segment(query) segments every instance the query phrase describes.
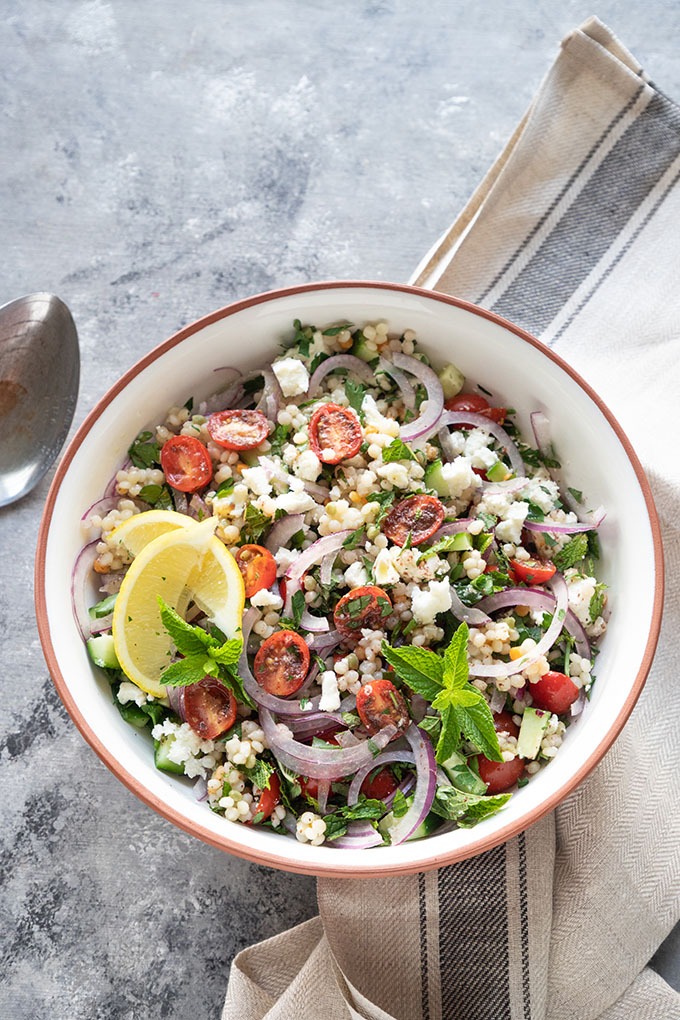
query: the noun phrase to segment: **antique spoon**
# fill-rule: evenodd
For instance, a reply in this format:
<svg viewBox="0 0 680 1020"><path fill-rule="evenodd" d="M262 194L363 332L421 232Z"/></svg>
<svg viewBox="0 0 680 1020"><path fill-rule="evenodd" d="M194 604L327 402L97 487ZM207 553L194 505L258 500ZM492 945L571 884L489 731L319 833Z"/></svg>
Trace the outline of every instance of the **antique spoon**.
<svg viewBox="0 0 680 1020"><path fill-rule="evenodd" d="M36 485L52 464L62 447L72 421L78 393L80 362L77 331L68 308L57 296L47 293L33 293L0 306L0 507L20 499Z"/></svg>

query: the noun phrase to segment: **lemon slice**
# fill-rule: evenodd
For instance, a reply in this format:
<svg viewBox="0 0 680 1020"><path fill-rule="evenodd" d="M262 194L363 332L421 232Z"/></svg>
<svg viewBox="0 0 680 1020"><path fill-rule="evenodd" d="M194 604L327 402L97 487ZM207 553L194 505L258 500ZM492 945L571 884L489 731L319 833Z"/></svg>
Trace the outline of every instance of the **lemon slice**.
<svg viewBox="0 0 680 1020"><path fill-rule="evenodd" d="M112 531L108 539L108 544L122 545L134 558L150 542L164 534L179 529L191 529L198 523L192 518L175 511L158 509L152 509L132 516L126 520Z"/></svg>
<svg viewBox="0 0 680 1020"><path fill-rule="evenodd" d="M130 680L146 692L163 698L167 690L159 682L160 673L170 662L175 647L162 623L158 603L158 596L183 616L191 599L229 639L240 634L244 602L244 582L237 563L220 540L213 533L218 520L210 518L203 522L172 530L148 542L138 553L123 580L114 608L112 627L115 651L122 670Z"/></svg>

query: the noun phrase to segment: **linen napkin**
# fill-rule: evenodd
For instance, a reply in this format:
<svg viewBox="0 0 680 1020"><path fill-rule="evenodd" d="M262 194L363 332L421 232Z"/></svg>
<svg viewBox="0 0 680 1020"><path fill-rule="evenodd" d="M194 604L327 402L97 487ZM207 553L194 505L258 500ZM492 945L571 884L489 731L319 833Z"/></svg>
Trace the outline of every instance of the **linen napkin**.
<svg viewBox="0 0 680 1020"><path fill-rule="evenodd" d="M677 765L677 677L680 670L680 562L677 511L680 488L676 406L680 389L680 110L652 84L635 59L600 22L592 18L563 41L559 55L515 133L459 217L416 273L414 283L472 300L518 323L551 345L594 385L627 431L650 476L664 534L668 578L663 628L656 660L642 696L619 740L591 776L553 813L516 838L476 858L422 875L366 881L318 880L319 917L239 954L233 963L222 1020L502 1020L669 1020L680 1017L680 997L646 964L680 916L680 770Z"/></svg>

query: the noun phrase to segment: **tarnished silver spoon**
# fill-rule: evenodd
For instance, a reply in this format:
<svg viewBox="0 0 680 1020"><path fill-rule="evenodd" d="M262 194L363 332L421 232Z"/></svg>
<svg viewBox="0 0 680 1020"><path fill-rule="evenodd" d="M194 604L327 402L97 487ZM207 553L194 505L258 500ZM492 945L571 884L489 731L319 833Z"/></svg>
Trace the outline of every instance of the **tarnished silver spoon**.
<svg viewBox="0 0 680 1020"><path fill-rule="evenodd" d="M79 346L75 324L67 306L57 296L47 293L34 293L0 306L0 507L23 497L36 485L52 464L62 447L72 421L78 393L80 366Z"/></svg>

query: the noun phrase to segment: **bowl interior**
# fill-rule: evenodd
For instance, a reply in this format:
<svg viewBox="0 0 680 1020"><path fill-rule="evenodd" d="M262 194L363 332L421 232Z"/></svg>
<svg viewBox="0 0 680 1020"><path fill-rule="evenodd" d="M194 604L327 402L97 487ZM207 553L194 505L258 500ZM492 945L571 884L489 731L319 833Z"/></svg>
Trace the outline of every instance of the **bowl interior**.
<svg viewBox="0 0 680 1020"><path fill-rule="evenodd" d="M37 564L37 603L41 638L50 670L73 719L102 759L130 789L176 824L219 847L262 863L308 874L360 875L421 870L476 854L512 836L559 802L597 762L625 722L644 681L656 642L660 617L661 559L656 520L648 486L637 461L615 421L582 380L544 346L485 313L441 295L390 285L330 284L260 296L215 313L162 344L125 375L100 402L81 427L57 471L42 523ZM357 851L305 846L262 829L229 823L195 800L191 784L155 770L149 736L125 724L112 703L108 683L91 664L70 609L70 581L73 564L82 545L80 517L102 493L138 431L162 419L169 405L204 399L221 388L225 367L252 368L272 361L296 318L318 325L346 321L357 323L385 319L393 330L415 329L421 346L436 365L453 360L471 381L481 383L497 402L516 409L518 425L527 440L530 436L529 413L542 409L550 419L556 450L570 485L584 492L589 506L604 505L608 514L600 530L602 554L598 575L609 585L611 620L596 663L592 700L579 720L569 728L559 756L512 799L504 811L479 826L376 851Z"/></svg>

